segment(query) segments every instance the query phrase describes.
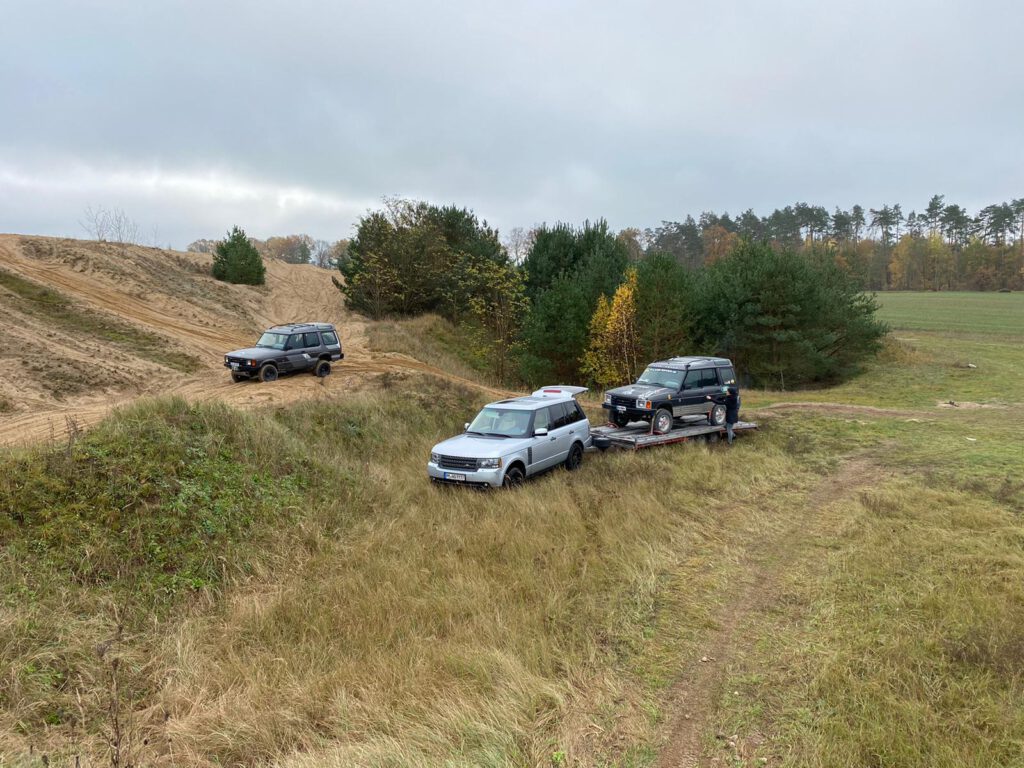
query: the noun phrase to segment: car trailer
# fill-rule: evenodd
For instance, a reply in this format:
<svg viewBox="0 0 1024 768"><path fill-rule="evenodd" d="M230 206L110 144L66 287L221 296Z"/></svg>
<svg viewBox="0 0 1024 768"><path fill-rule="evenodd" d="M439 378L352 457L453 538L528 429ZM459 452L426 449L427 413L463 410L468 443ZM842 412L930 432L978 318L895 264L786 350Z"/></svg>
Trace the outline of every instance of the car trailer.
<svg viewBox="0 0 1024 768"><path fill-rule="evenodd" d="M724 438L727 433L725 426L718 426L705 423L675 428L664 434L654 434L651 425L643 422L635 422L624 427L617 427L611 424L590 429L594 447L602 451L614 448L637 451L644 448L692 441L698 439L713 441ZM732 425L737 436L744 432L757 429L758 425L753 422L740 421Z"/></svg>

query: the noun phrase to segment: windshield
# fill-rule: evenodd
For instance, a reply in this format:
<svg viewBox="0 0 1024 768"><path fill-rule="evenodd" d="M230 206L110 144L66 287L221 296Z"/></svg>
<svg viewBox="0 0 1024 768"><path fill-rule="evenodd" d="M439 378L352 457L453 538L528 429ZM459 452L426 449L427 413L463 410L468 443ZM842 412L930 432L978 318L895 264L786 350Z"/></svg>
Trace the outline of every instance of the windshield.
<svg viewBox="0 0 1024 768"><path fill-rule="evenodd" d="M262 334L255 347L264 347L283 350L288 336L280 333L266 332Z"/></svg>
<svg viewBox="0 0 1024 768"><path fill-rule="evenodd" d="M661 369L649 367L644 372L636 383L662 387L678 390L681 386L684 373L683 371L667 369Z"/></svg>
<svg viewBox="0 0 1024 768"><path fill-rule="evenodd" d="M486 407L476 417L466 431L473 433L511 437L523 437L527 436L532 411Z"/></svg>

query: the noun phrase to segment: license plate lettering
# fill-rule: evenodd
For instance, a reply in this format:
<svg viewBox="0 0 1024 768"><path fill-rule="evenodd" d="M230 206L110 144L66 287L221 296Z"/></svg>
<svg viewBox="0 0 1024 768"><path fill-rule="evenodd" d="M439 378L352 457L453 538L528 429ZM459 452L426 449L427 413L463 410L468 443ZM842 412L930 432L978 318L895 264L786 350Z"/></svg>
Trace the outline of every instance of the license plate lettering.
<svg viewBox="0 0 1024 768"><path fill-rule="evenodd" d="M445 472L444 476L446 480L459 481L464 482L466 479L466 475L462 473L457 473Z"/></svg>
<svg viewBox="0 0 1024 768"><path fill-rule="evenodd" d="M626 406L620 405L615 408L619 412L623 412L623 414L626 410Z"/></svg>

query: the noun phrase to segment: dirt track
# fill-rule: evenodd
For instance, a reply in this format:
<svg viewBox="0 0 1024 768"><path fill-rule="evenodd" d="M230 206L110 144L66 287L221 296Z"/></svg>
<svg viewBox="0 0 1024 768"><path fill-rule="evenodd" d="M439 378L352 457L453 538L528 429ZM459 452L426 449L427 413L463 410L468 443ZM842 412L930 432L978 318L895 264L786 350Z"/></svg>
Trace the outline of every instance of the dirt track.
<svg viewBox="0 0 1024 768"><path fill-rule="evenodd" d="M0 415L0 444L17 444L62 437L70 427L87 427L99 421L113 408L149 395L178 395L192 401L221 400L243 408L308 399L332 398L365 386L374 376L391 371L419 372L480 388L477 384L403 355L373 354L368 347L365 320L347 311L328 271L311 266L268 262L267 286L258 288L222 284L208 276L209 256L77 241L4 235L0 237L0 269L59 292L84 311L109 316L167 340L168 347L191 355L200 362L187 375L131 354L131 350L69 333L54 333L38 316L19 315L17 298L0 291L6 322L16 329L0 349L0 358L9 374L0 385L0 394L11 409ZM223 352L250 345L260 330L268 325L299 320L331 322L338 326L347 357L326 380L298 373L273 384L233 383L221 364ZM25 356L39 349L38 335L46 334L46 355L61 359L61 374L71 377L97 371L97 360L110 375L91 390L70 397L52 394L52 370L35 371L25 364Z"/></svg>

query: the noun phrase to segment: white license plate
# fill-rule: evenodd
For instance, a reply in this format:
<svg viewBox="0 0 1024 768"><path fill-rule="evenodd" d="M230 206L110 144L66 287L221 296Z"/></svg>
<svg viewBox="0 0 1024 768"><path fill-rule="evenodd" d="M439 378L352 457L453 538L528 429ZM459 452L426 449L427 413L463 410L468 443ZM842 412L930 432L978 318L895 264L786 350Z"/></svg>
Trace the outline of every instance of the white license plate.
<svg viewBox="0 0 1024 768"><path fill-rule="evenodd" d="M230 363L231 370L238 370L239 368L239 363L235 362Z"/></svg>
<svg viewBox="0 0 1024 768"><path fill-rule="evenodd" d="M461 473L455 473L445 472L443 477L447 480L456 481L466 481L466 475Z"/></svg>
<svg viewBox="0 0 1024 768"><path fill-rule="evenodd" d="M624 413L626 410L626 406L620 405L616 407L616 411Z"/></svg>

